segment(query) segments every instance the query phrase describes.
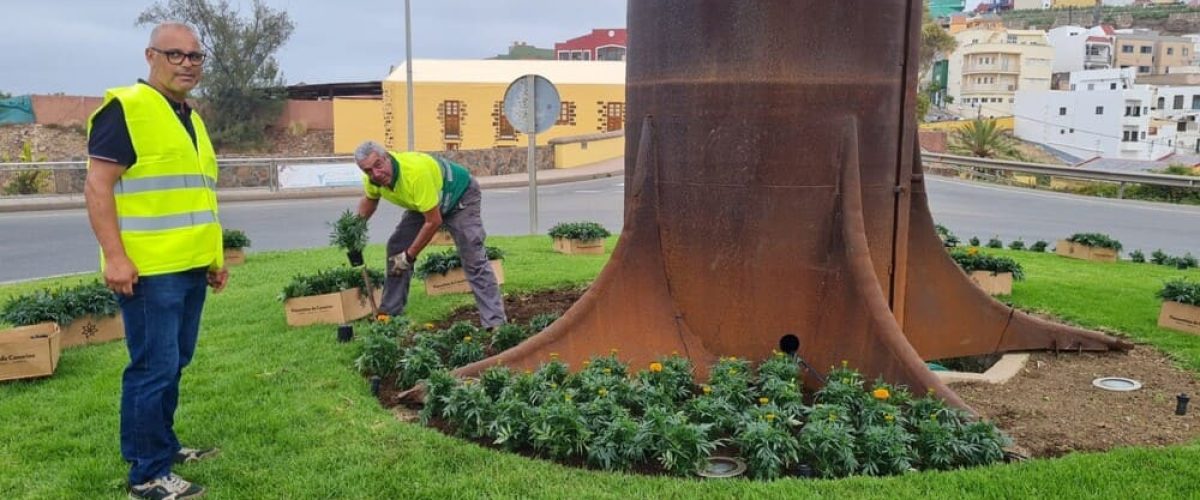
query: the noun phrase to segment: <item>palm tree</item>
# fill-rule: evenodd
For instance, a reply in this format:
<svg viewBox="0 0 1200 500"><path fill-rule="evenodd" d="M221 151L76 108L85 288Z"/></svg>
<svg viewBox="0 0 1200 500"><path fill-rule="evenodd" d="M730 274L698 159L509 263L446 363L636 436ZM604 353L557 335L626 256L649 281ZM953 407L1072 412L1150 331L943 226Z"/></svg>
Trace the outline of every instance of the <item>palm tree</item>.
<svg viewBox="0 0 1200 500"><path fill-rule="evenodd" d="M1022 157L1016 149L1014 140L999 127L996 120L977 118L952 133L949 143L949 150L955 154L985 158L1018 158Z"/></svg>

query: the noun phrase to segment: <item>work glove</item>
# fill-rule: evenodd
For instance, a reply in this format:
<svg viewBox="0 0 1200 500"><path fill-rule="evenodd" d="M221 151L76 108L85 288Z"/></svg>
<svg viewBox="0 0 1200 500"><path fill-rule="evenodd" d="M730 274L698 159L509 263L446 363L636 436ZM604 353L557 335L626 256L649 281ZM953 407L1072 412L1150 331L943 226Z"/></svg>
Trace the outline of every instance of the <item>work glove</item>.
<svg viewBox="0 0 1200 500"><path fill-rule="evenodd" d="M411 258L406 252L402 252L399 254L389 258L389 273L395 276L399 276L412 269L415 259Z"/></svg>

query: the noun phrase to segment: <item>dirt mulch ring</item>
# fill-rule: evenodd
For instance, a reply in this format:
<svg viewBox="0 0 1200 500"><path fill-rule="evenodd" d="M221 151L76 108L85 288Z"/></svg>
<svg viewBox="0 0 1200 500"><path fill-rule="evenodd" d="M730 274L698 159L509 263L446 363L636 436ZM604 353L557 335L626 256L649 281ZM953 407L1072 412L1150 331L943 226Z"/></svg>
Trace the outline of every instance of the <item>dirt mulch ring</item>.
<svg viewBox="0 0 1200 500"><path fill-rule="evenodd" d="M1190 442L1200 436L1200 411L1190 403L1186 416L1175 416L1176 394L1185 393L1194 399L1200 387L1194 374L1180 369L1166 356L1149 346L1139 345L1129 353L1094 353L1072 354L1034 353L1021 373L1006 384L996 385L974 383L953 385L960 396L977 411L994 422L1034 457L1058 457L1074 451L1102 451L1121 446L1160 446ZM1091 382L1098 377L1126 377L1142 382L1143 388L1130 392L1113 392L1094 387Z"/></svg>
<svg viewBox="0 0 1200 500"><path fill-rule="evenodd" d="M1158 446L1187 443L1200 436L1200 386L1194 374L1179 368L1166 356L1150 346L1140 345L1129 353L1034 353L1021 373L1005 384L956 384L952 386L966 402L1013 438L1017 446L1033 457L1058 457L1074 451L1102 451L1121 446ZM563 313L581 296L586 288L543 291L527 295L505 296L505 306L510 322L526 325L532 317L544 313ZM1131 378L1144 384L1140 390L1129 392L1112 392L1093 387L1092 380L1106 376ZM384 380L379 400L395 410L400 420L413 420L416 412L394 402L395 389L393 380ZM480 324L474 305L462 308L435 325L445 329L459 320ZM1175 416L1176 394L1185 393L1193 399L1185 416Z"/></svg>

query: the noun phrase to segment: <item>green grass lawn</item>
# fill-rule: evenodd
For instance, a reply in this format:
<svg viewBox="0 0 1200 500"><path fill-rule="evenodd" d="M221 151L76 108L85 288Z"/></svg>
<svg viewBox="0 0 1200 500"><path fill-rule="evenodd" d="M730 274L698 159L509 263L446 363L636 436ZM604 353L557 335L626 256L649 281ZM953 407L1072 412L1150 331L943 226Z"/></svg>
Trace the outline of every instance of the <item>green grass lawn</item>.
<svg viewBox="0 0 1200 500"><path fill-rule="evenodd" d="M1200 447L1195 444L1159 449L1127 449L961 471L920 473L881 479L746 481L703 481L606 473L575 469L483 448L414 424L400 423L369 394L366 382L351 369L356 344L336 344L334 326L287 328L277 294L292 274L343 264L344 256L333 249L250 254L247 265L235 268L228 291L209 298L196 359L184 377L176 429L186 445L222 447L220 458L177 469L185 477L207 486L211 498L448 498L489 496L552 497L780 497L930 498L1097 497L1121 494L1138 498L1188 498L1200 490ZM118 452L118 412L121 371L127 357L120 342L65 351L57 373L49 379L0 383L0 498L120 498L127 469ZM1178 271L1148 264L1102 264L1071 260L1052 255L996 250L1023 263L1029 280L1016 283L1012 301L1024 307L1045 311L1085 326L1119 331L1164 349L1192 371L1200 371L1200 338L1155 328L1159 304L1153 295L1165 278L1184 275L1200 280L1200 271ZM552 252L549 237L493 238L488 242L507 250L505 291L511 293L589 282L603 266L607 256L564 256ZM472 301L468 295L430 298L416 291L409 306L414 321L433 321ZM0 287L0 304L13 294L55 283L81 281L78 277ZM369 247L367 262L382 261L382 247Z"/></svg>

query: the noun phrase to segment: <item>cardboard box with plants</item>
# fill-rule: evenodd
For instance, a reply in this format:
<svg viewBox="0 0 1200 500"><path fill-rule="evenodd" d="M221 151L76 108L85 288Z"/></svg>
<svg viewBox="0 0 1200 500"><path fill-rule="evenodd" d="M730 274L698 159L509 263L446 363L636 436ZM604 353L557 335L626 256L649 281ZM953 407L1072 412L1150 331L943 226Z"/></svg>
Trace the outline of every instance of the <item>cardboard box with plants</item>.
<svg viewBox="0 0 1200 500"><path fill-rule="evenodd" d="M951 257L968 275L972 281L990 295L1011 295L1013 281L1024 279L1023 269L1020 264L1010 258L992 255L980 252L974 246L964 249L956 249L950 252Z"/></svg>
<svg viewBox="0 0 1200 500"><path fill-rule="evenodd" d="M28 326L46 322L53 322L61 326L61 347L67 348L85 344L101 343L124 338L124 327L116 297L104 284L96 281L75 286L39 290L10 299L0 311L0 321L15 326Z"/></svg>
<svg viewBox="0 0 1200 500"><path fill-rule="evenodd" d="M251 242L244 232L236 229L225 229L223 234L224 260L226 267L244 264L245 260L245 253L244 249L251 246Z"/></svg>
<svg viewBox="0 0 1200 500"><path fill-rule="evenodd" d="M1104 262L1114 262L1119 259L1119 255L1123 247L1121 243L1105 234L1097 233L1077 233L1066 239L1058 241L1056 248L1056 253L1065 257Z"/></svg>
<svg viewBox="0 0 1200 500"><path fill-rule="evenodd" d="M1160 312L1158 324L1161 327L1200 335L1200 283L1188 281L1189 280L1181 278L1168 281L1158 293L1158 297L1164 300Z"/></svg>
<svg viewBox="0 0 1200 500"><path fill-rule="evenodd" d="M605 250L605 239L612 234L599 223L586 221L584 222L558 223L548 233L553 238L555 251L566 254L603 254Z"/></svg>
<svg viewBox="0 0 1200 500"><path fill-rule="evenodd" d="M289 284L285 286L280 296L284 304L287 324L291 326L303 326L316 323L335 324L343 324L369 315L373 312L372 299L367 293L363 276L364 272L369 278L374 295L374 303L378 302L385 275L380 271L349 268L337 268L319 271L315 274L295 276Z"/></svg>
<svg viewBox="0 0 1200 500"><path fill-rule="evenodd" d="M463 270L461 261L455 248L441 252L428 254L415 268L415 276L424 281L426 293L430 296L454 293L465 293L472 292ZM486 247L486 254L493 271L496 276L497 284L501 286L504 282L502 260L504 255L501 249L493 247Z"/></svg>

